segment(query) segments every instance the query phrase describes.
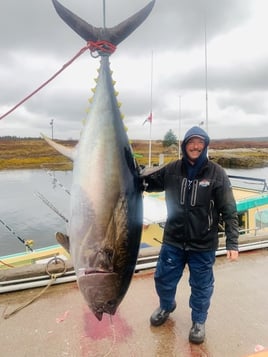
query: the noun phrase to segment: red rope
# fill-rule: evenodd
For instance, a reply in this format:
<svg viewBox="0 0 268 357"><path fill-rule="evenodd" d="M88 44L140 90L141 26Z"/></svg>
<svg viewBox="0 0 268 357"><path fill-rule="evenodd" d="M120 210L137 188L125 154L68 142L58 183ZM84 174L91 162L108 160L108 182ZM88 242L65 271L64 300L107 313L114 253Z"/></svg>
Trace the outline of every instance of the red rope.
<svg viewBox="0 0 268 357"><path fill-rule="evenodd" d="M90 50L93 57L97 57L101 54L99 53L111 55L116 49L116 46L109 42L104 40L100 41L94 42L93 41L89 41L88 44ZM98 53L97 56L94 56L95 51L96 52Z"/></svg>
<svg viewBox="0 0 268 357"><path fill-rule="evenodd" d="M77 54L66 63L63 65L61 69L56 72L56 73L40 86L30 94L5 113L4 114L0 116L0 120L6 117L34 95L38 92L44 87L48 84L54 79L65 69L69 66L80 56L87 50L89 49L91 53L92 57L96 58L102 54L106 54L110 55L111 54L116 50L116 46L109 42L104 40L102 41L96 41L98 42L89 41L86 46L81 49ZM95 52L97 52L97 55L94 55Z"/></svg>
<svg viewBox="0 0 268 357"><path fill-rule="evenodd" d="M11 113L26 101L38 92L49 83L56 77L65 69L69 66L80 56L88 49L89 49L89 45L87 45L81 49L73 58L63 65L61 69L58 71L51 77L45 82L30 94L27 96L13 107L8 111L2 115L0 116L0 120L7 116Z"/></svg>

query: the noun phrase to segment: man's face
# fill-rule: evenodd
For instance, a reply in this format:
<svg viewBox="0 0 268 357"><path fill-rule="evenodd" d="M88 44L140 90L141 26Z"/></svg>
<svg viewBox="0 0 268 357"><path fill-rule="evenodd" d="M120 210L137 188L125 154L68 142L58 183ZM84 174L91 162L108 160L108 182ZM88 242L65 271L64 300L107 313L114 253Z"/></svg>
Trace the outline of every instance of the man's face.
<svg viewBox="0 0 268 357"><path fill-rule="evenodd" d="M199 157L205 147L205 141L202 139L198 137L192 137L186 144L185 148L187 156L190 162L194 163Z"/></svg>

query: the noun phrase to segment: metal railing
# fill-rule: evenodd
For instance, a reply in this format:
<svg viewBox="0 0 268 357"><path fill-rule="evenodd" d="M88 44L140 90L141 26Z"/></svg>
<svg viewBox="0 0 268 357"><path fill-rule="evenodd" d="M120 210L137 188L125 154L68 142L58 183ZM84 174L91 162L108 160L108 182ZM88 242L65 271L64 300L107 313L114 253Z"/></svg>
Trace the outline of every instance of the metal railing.
<svg viewBox="0 0 268 357"><path fill-rule="evenodd" d="M233 179L234 180L240 180L240 184L236 186L235 184L232 186L235 187L253 189L260 192L264 192L268 191L268 185L266 179L249 177L245 176L229 175L227 176L231 179L231 183ZM253 186L254 184L255 186L255 187ZM235 183L236 181L233 182Z"/></svg>

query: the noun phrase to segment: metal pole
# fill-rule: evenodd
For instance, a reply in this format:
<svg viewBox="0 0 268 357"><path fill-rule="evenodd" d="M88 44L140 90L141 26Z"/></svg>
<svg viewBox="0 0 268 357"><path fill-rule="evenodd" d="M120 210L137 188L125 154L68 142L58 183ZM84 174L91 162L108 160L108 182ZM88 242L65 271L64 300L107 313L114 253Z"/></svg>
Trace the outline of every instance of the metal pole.
<svg viewBox="0 0 268 357"><path fill-rule="evenodd" d="M152 50L151 59L151 76L150 99L150 125L149 142L149 159L148 166L151 167L151 147L152 145L151 141L152 123L152 118L153 108L152 110L153 104L153 52Z"/></svg>
<svg viewBox="0 0 268 357"><path fill-rule="evenodd" d="M207 59L207 30L206 11L206 7L205 5L204 22L204 31L205 49L205 92L206 110L206 131L208 134L208 76Z"/></svg>
<svg viewBox="0 0 268 357"><path fill-rule="evenodd" d="M17 233L7 224L1 219L0 218L0 223L12 234L22 243L31 251L33 252L33 250L29 244L24 239L17 235Z"/></svg>
<svg viewBox="0 0 268 357"><path fill-rule="evenodd" d="M150 132L149 147L149 158L148 167L151 167L151 122L150 125Z"/></svg>
<svg viewBox="0 0 268 357"><path fill-rule="evenodd" d="M51 129L51 137L53 141L54 135L53 131L54 123L54 119L51 119L50 123Z"/></svg>
<svg viewBox="0 0 268 357"><path fill-rule="evenodd" d="M179 146L178 149L178 154L180 160L181 154L181 96L179 96L179 130L178 145Z"/></svg>
<svg viewBox="0 0 268 357"><path fill-rule="evenodd" d="M106 5L105 0L103 0L103 28L106 28Z"/></svg>

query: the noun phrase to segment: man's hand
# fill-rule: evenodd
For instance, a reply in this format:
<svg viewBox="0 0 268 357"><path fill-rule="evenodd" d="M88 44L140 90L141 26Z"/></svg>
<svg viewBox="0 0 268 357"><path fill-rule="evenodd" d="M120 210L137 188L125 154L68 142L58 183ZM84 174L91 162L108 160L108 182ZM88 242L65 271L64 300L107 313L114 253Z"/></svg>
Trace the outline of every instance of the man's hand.
<svg viewBox="0 0 268 357"><path fill-rule="evenodd" d="M239 252L235 250L227 250L227 259L231 260L229 261L234 261L238 259Z"/></svg>

